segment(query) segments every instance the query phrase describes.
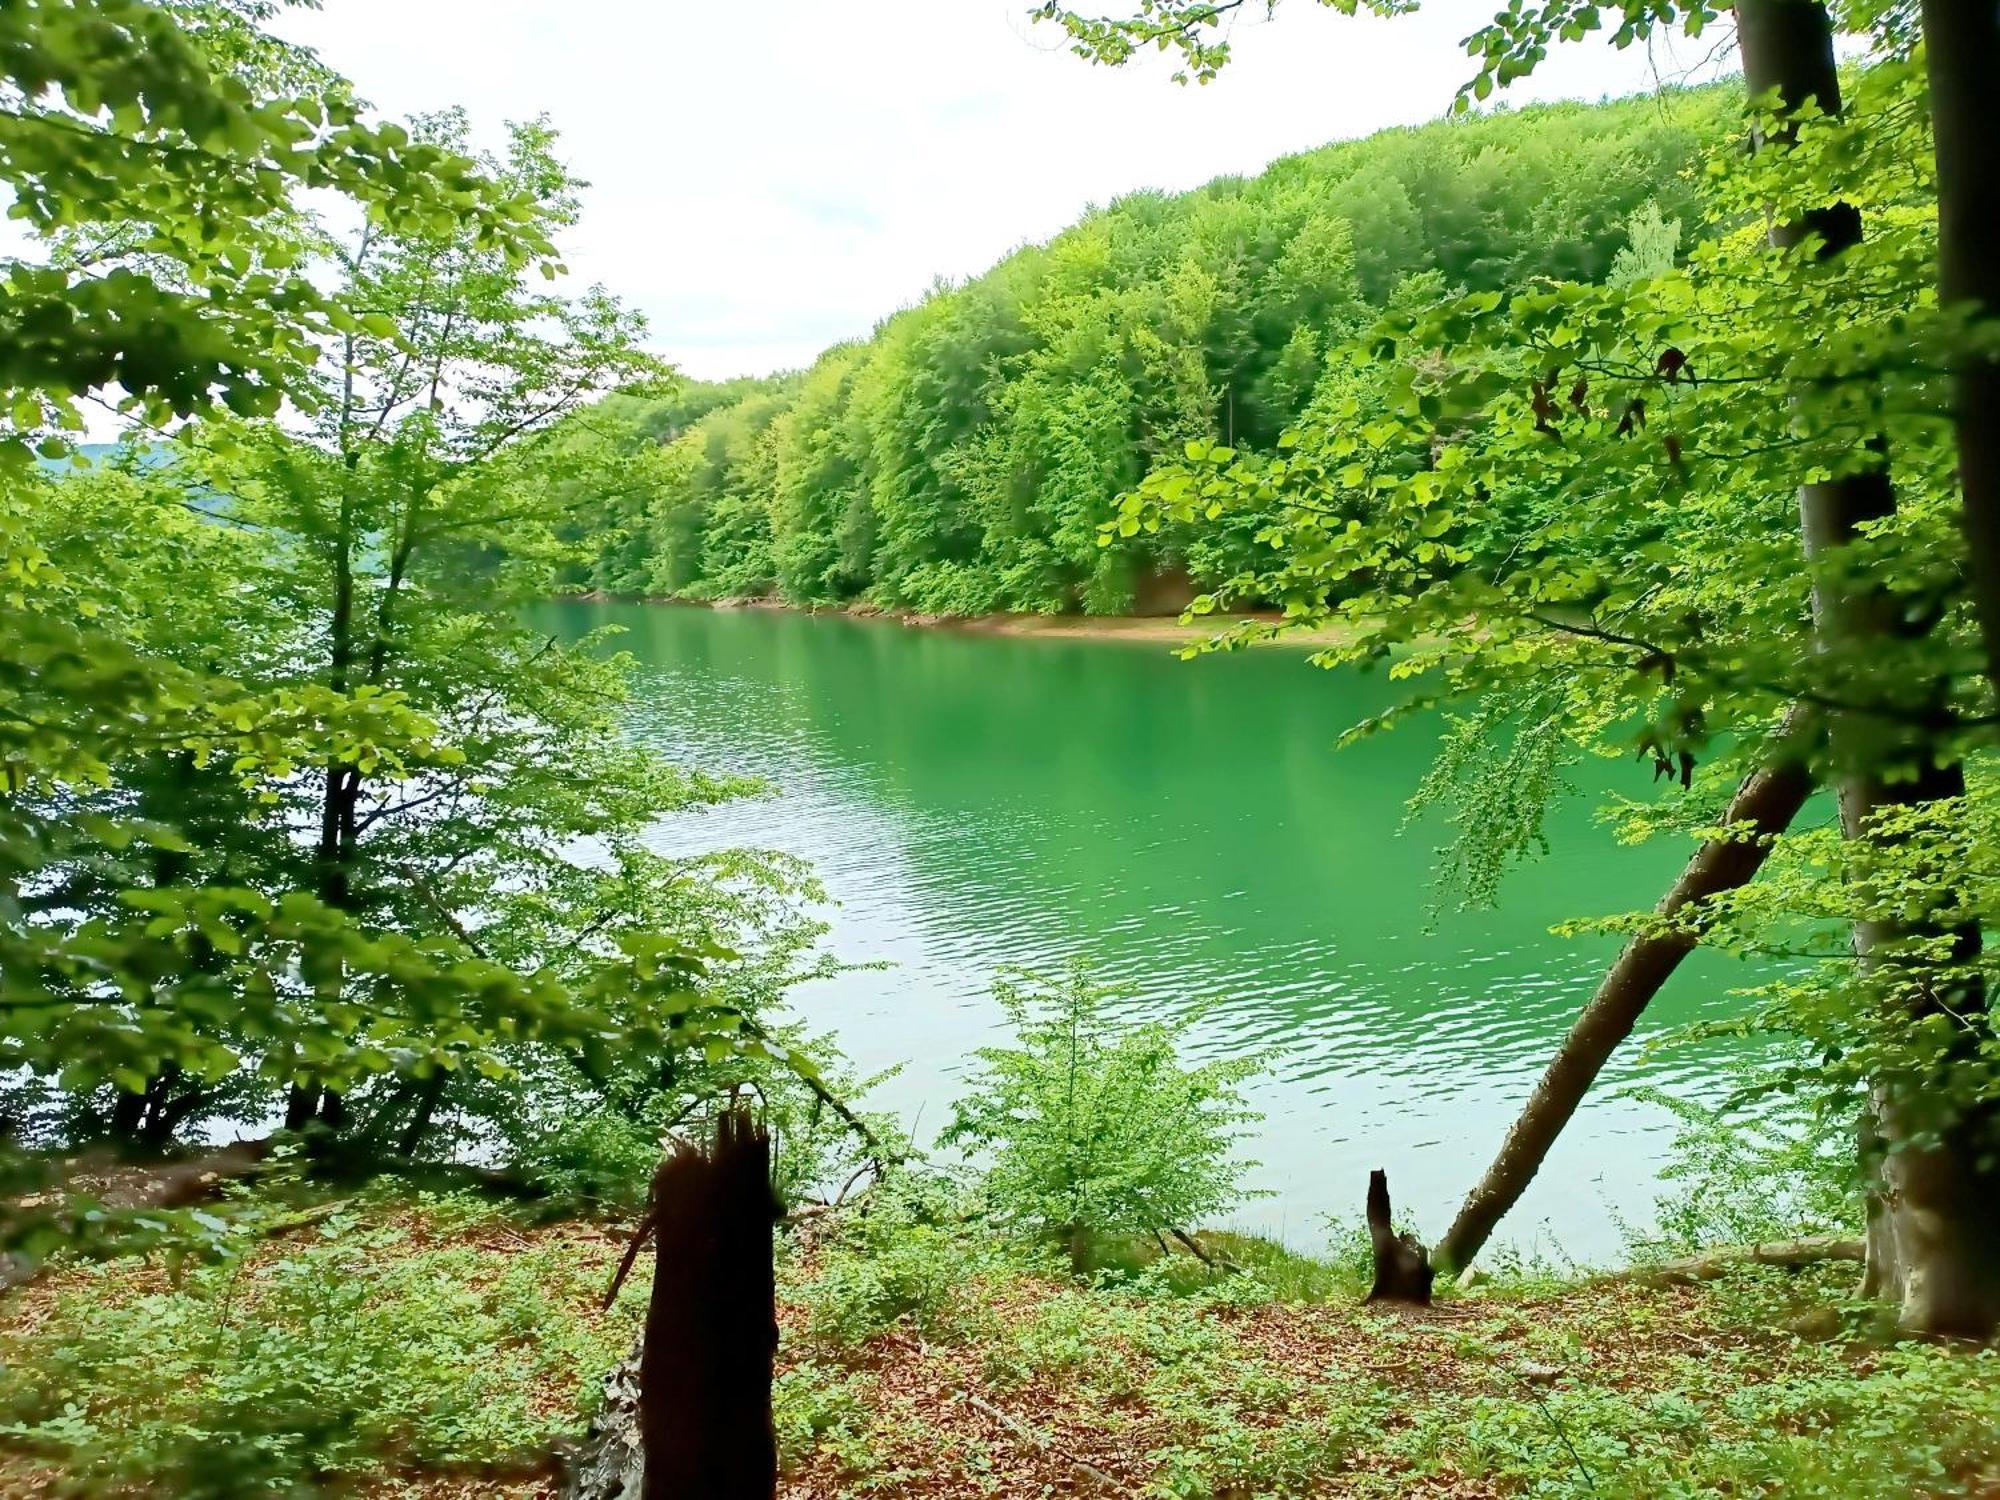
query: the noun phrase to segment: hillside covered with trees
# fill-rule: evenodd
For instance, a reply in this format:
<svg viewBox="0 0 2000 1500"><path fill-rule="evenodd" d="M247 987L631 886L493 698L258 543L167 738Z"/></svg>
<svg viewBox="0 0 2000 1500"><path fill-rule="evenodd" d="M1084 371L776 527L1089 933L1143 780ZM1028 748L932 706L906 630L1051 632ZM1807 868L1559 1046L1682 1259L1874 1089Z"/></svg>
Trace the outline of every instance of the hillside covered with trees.
<svg viewBox="0 0 2000 1500"><path fill-rule="evenodd" d="M860 341L831 348L806 372L761 381L692 386L661 402L618 397L598 414L625 427L628 442L661 444L644 478L581 514L573 534L598 553L569 580L609 594L707 599L775 596L805 606L864 600L886 607L955 615L998 611L1122 613L1185 603L1187 574L1204 583L1234 572L1247 561L1250 525L1169 532L1133 545L1100 550L1096 530L1116 498L1192 440L1268 448L1325 385L1329 356L1388 306L1417 309L1452 294L1526 286L1541 278L1598 282L1640 253L1671 262L1677 225L1692 211L1696 157L1725 130L1728 95L1708 89L1596 105L1559 105L1396 130L1284 159L1253 179L1226 178L1187 194L1133 193L959 287L942 285Z"/></svg>

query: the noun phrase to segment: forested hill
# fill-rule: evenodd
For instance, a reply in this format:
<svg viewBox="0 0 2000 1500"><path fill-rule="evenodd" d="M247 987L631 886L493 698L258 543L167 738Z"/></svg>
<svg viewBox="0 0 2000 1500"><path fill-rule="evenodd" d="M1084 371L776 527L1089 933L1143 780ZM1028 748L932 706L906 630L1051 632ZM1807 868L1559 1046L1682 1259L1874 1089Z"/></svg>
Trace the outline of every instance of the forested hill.
<svg viewBox="0 0 2000 1500"><path fill-rule="evenodd" d="M1640 255L1671 255L1673 222L1690 210L1695 159L1720 133L1730 94L1682 90L1602 105L1558 105L1399 129L1278 161L1255 179L1225 178L1186 194L1135 193L1089 215L1045 245L1023 248L964 286L943 287L882 323L868 340L831 348L806 373L688 388L665 403L617 397L601 411L663 449L645 467L648 479L582 521L602 549L574 583L614 593L709 598L776 595L797 603L872 602L930 612L1124 612L1172 603L1182 582L1228 570L1246 535L1146 538L1137 546L1100 549L1095 529L1153 459L1198 438L1265 446L1314 398L1330 349L1388 302L1523 285L1536 276L1598 281L1610 273L1640 223Z"/></svg>

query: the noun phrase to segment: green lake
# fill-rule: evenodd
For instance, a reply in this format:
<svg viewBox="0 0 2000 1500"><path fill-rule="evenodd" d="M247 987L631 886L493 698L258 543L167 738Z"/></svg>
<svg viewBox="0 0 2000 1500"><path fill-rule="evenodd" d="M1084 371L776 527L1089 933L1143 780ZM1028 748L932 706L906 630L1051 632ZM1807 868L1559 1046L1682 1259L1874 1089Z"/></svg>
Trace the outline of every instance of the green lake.
<svg viewBox="0 0 2000 1500"><path fill-rule="evenodd" d="M1434 1237L1479 1173L1614 946L1550 935L1558 920L1651 905L1686 854L1682 847L1619 848L1591 817L1601 791L1652 796L1648 765L1593 762L1550 824L1552 852L1510 878L1499 911L1432 914L1434 830L1402 831L1404 803L1429 763L1431 729L1420 724L1335 752L1337 735L1397 691L1382 675L1326 674L1277 647L1181 663L1159 644L983 635L788 612L581 603L548 606L537 618L564 636L613 623L641 665L631 732L682 763L767 777L780 794L668 820L656 831L660 848L777 847L813 860L833 898L831 946L842 959L887 965L802 988L797 1003L811 1027L832 1032L863 1071L904 1065L870 1100L900 1113L926 1142L944 1122L970 1050L1000 1038L989 986L997 970L1085 955L1152 1013L1206 1004L1201 1048L1270 1051L1271 1070L1250 1087L1264 1118L1249 1146L1257 1198L1235 1220L1307 1247L1323 1242L1326 1214L1358 1218L1369 1168L1387 1167L1401 1212ZM1617 1252L1617 1217L1646 1218L1669 1131L1665 1110L1618 1094L1636 1082L1706 1098L1719 1092L1716 1054L1678 1046L1641 1059L1642 1039L1730 1005L1743 969L1710 957L1681 973L1581 1113L1499 1240L1591 1260Z"/></svg>

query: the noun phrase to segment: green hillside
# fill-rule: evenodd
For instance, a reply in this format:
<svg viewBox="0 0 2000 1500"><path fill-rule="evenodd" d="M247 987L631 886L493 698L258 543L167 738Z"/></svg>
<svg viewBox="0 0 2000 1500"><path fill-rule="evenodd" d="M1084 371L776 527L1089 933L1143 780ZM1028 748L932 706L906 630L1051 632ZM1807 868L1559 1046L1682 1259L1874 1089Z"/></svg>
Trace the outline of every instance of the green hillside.
<svg viewBox="0 0 2000 1500"><path fill-rule="evenodd" d="M1596 105L1557 105L1394 130L1278 161L1256 178L1223 178L1188 194L1134 193L1090 214L1048 243L1021 249L964 286L943 287L884 321L867 340L831 348L804 374L686 389L668 403L618 399L610 409L638 437L667 445L648 484L606 503L583 523L600 552L571 582L615 594L701 598L775 596L797 603L870 602L928 612L1124 612L1174 606L1194 578L1228 570L1245 537L1148 538L1143 546L1099 549L1095 527L1153 460L1196 437L1267 446L1313 397L1330 348L1393 299L1422 301L1452 290L1518 286L1538 276L1600 280L1628 239L1628 219L1650 201L1671 221L1691 204L1691 163L1719 133L1728 95L1690 90Z"/></svg>

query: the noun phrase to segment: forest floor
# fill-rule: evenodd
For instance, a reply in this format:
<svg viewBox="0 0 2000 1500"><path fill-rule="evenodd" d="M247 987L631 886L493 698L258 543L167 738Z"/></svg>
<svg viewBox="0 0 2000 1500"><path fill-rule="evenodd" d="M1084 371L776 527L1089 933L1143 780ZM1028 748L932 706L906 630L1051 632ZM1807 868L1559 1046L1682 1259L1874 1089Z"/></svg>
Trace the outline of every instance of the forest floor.
<svg viewBox="0 0 2000 1500"><path fill-rule="evenodd" d="M1257 1496L2000 1496L2000 1351L1883 1341L1848 1298L1854 1268L1750 1269L1691 1287L1517 1275L1420 1311L1362 1307L1353 1260L1313 1261L1252 1241L1218 1238L1248 1269L1219 1275L1184 1255L1116 1268L1089 1285L969 1227L901 1222L789 1238L781 1269L781 1340L776 1405L787 1500L840 1497ZM58 1266L0 1301L0 1494L552 1496L557 1448L580 1431L606 1371L629 1347L648 1289L640 1273L608 1311L599 1305L623 1243L624 1226L578 1219L539 1223L475 1199L364 1194L317 1210L223 1265L177 1267L161 1256Z"/></svg>

